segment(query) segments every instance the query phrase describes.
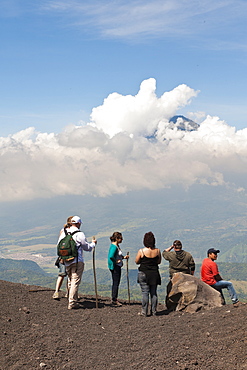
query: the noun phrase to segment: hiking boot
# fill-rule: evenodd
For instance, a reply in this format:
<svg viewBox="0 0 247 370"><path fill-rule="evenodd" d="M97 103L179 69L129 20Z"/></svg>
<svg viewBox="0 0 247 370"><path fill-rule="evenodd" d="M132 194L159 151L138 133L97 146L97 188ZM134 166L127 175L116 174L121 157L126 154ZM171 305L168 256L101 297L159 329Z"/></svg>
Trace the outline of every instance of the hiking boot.
<svg viewBox="0 0 247 370"><path fill-rule="evenodd" d="M68 306L68 309L79 309L81 306L77 303L71 306Z"/></svg>
<svg viewBox="0 0 247 370"><path fill-rule="evenodd" d="M59 296L59 292L54 292L53 297L53 299L59 300L60 298Z"/></svg>
<svg viewBox="0 0 247 370"><path fill-rule="evenodd" d="M123 305L118 301L112 301L112 305L115 306L119 307Z"/></svg>
<svg viewBox="0 0 247 370"><path fill-rule="evenodd" d="M242 305L244 305L246 304L239 301L238 301L234 303L233 302L233 306L236 308Z"/></svg>
<svg viewBox="0 0 247 370"><path fill-rule="evenodd" d="M146 317L147 315L146 314L142 312L138 312L139 317L140 316L142 316Z"/></svg>

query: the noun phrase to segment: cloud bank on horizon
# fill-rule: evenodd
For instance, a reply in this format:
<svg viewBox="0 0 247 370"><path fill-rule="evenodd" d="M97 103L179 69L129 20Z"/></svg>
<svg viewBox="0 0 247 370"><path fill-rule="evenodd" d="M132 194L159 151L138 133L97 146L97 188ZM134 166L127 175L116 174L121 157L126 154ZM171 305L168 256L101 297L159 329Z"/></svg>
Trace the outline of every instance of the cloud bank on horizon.
<svg viewBox="0 0 247 370"><path fill-rule="evenodd" d="M225 185L239 191L245 191L247 182L247 129L237 130L218 118L205 115L197 131L181 131L169 123L169 119L176 114L179 109L189 104L199 93L186 85L180 85L171 91L165 93L159 98L156 94L156 81L151 78L142 82L139 91L135 96L112 93L106 98L101 106L96 107L92 110L90 122L67 126L60 134L36 132L35 128L31 127L9 136L0 138L1 169L0 202L53 197L59 195L77 194L82 195L104 196L136 190L150 189L154 190L169 187L178 184L188 187L194 184L203 184L212 186Z"/></svg>

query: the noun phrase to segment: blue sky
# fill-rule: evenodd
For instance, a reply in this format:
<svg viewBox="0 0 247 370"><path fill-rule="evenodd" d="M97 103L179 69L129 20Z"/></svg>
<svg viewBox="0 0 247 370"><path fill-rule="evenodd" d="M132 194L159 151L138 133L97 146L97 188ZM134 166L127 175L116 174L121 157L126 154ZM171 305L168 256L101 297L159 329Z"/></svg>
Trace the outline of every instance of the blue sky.
<svg viewBox="0 0 247 370"><path fill-rule="evenodd" d="M246 196L247 172L247 126L246 122L247 50L246 16L247 12L247 2L240 0L173 0L139 1L17 0L1 0L0 5L1 58L0 97L1 106L0 117L0 202L29 200L74 194L101 197L141 190L156 190L181 185L186 189L195 184L214 187L223 186ZM197 131L182 131L169 122L170 117L181 113L201 124Z"/></svg>
<svg viewBox="0 0 247 370"><path fill-rule="evenodd" d="M80 121L88 122L92 109L102 104L109 94L116 92L123 95L136 95L143 80L155 77L157 85L156 93L158 97L182 84L201 91L190 105L180 110L176 113L200 112L219 117L230 125L240 129L247 127L246 117L247 53L247 28L246 24L247 2L238 0L196 1L187 0L149 1L72 1L2 0L0 4L1 60L1 87L0 136L6 136L32 126L41 132L58 133L68 124L76 124Z"/></svg>

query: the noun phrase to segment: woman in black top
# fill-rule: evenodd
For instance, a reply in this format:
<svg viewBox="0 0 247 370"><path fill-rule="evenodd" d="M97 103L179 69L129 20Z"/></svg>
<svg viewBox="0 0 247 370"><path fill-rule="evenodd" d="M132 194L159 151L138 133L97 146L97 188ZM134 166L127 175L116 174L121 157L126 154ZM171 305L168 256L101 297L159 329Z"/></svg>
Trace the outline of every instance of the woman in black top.
<svg viewBox="0 0 247 370"><path fill-rule="evenodd" d="M155 247L155 238L153 232L149 232L144 235L143 243L145 247L139 250L136 256L135 260L136 264L140 264L139 268L138 277L138 283L140 284L142 293L142 310L141 315L146 316L148 315L149 296L150 294L151 300L151 315L156 315L157 305L158 301L157 296L157 285L161 285L161 280L158 266L161 262L161 253L159 249Z"/></svg>

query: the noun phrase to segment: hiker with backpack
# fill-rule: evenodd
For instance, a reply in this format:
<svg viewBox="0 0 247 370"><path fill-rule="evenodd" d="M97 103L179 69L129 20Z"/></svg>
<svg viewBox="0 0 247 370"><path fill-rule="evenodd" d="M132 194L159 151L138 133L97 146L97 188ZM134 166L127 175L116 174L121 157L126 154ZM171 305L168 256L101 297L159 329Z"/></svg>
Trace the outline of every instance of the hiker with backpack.
<svg viewBox="0 0 247 370"><path fill-rule="evenodd" d="M80 216L73 216L71 220L71 226L65 228L59 236L57 249L58 251L58 255L64 262L66 267L66 271L68 278L68 288L69 292L68 303L68 309L75 309L80 307L77 302L78 296L78 291L81 280L82 275L84 268L84 260L83 251L91 252L96 245L97 241L94 237L91 243L88 242L84 234L80 229L82 222Z"/></svg>
<svg viewBox="0 0 247 370"><path fill-rule="evenodd" d="M60 299L60 289L62 285L64 278L67 276L65 264L64 260L59 257L58 257L55 263L55 267L56 265L59 269L58 277L56 283L55 291L53 295L53 299L58 300ZM67 222L66 223L61 230L59 236L63 232L64 228L68 228L72 226L71 221L71 219L74 217L72 216L71 216L67 218ZM68 282L66 285L67 291L66 295L68 298Z"/></svg>

